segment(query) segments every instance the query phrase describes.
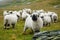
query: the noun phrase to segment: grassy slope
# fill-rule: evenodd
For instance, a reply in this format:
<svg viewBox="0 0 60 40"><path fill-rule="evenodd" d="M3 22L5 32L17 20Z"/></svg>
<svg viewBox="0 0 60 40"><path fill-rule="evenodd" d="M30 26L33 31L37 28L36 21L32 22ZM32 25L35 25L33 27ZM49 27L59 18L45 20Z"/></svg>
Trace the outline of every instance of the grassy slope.
<svg viewBox="0 0 60 40"><path fill-rule="evenodd" d="M12 6L1 8L0 9L0 40L14 40L12 39L19 40L31 40L33 35L33 34L22 35L23 28L24 24L24 21L20 20L19 21L17 25L16 23L16 28L14 29L4 30L3 27L3 18L2 14L3 10L17 10L22 9L26 7L26 8L37 9L43 9L47 11L47 10L56 12L58 14L59 18L58 23L52 24L51 25L49 28L48 26L40 29L41 31L50 30L59 30L60 28L60 8L58 9L52 7L54 6L49 4L52 3L53 0L48 0L50 1L46 0L45 1L39 2L35 2L29 5L22 5L16 6ZM28 29L28 31L29 31L29 30ZM28 33L28 32L27 31L27 33Z"/></svg>

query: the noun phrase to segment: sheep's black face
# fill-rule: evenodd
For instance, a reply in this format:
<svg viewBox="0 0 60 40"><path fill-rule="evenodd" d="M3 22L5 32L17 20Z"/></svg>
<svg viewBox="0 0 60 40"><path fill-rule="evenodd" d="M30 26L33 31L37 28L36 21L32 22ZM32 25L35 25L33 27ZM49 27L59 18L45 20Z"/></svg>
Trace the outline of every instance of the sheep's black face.
<svg viewBox="0 0 60 40"><path fill-rule="evenodd" d="M35 15L33 15L32 18L33 21L37 21L37 16Z"/></svg>

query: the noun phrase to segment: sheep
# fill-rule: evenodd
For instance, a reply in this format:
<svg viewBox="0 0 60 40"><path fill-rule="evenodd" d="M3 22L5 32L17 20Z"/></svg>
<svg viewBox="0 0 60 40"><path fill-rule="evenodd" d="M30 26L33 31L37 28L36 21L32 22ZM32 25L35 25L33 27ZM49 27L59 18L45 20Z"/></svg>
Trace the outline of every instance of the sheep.
<svg viewBox="0 0 60 40"><path fill-rule="evenodd" d="M27 8L22 9L24 10L29 14L31 14L32 10L31 12L31 9Z"/></svg>
<svg viewBox="0 0 60 40"><path fill-rule="evenodd" d="M4 18L4 29L7 29L5 28L9 29L9 26L12 25L12 29L13 27L14 29L16 22L17 24L18 16L12 12L12 14L6 15Z"/></svg>
<svg viewBox="0 0 60 40"><path fill-rule="evenodd" d="M22 16L23 21L24 20L29 16L31 15L29 14L24 10L23 9Z"/></svg>
<svg viewBox="0 0 60 40"><path fill-rule="evenodd" d="M46 12L44 15L43 22L44 20L44 24L45 26L49 25L50 27L51 21L50 15L49 17Z"/></svg>
<svg viewBox="0 0 60 40"><path fill-rule="evenodd" d="M3 13L3 17L4 16L8 15L8 11L5 10Z"/></svg>
<svg viewBox="0 0 60 40"><path fill-rule="evenodd" d="M48 15L49 15L53 23L57 22L58 20L58 15L54 12L52 12L48 11Z"/></svg>
<svg viewBox="0 0 60 40"><path fill-rule="evenodd" d="M51 24L51 20L50 16L47 16L49 15L45 12L46 13L41 13L39 17L42 18L43 22L43 26L47 26L49 24L50 25Z"/></svg>
<svg viewBox="0 0 60 40"><path fill-rule="evenodd" d="M42 9L40 10L36 10L37 13L44 13L46 12Z"/></svg>
<svg viewBox="0 0 60 40"><path fill-rule="evenodd" d="M8 11L9 14L12 14L13 11Z"/></svg>
<svg viewBox="0 0 60 40"><path fill-rule="evenodd" d="M7 11L6 9L3 13L3 17L4 16L8 15L12 13L12 11Z"/></svg>
<svg viewBox="0 0 60 40"><path fill-rule="evenodd" d="M55 24L58 20L58 15L54 12L53 12L52 16L52 20Z"/></svg>
<svg viewBox="0 0 60 40"><path fill-rule="evenodd" d="M33 33L39 32L41 30L39 29L43 27L43 21L40 17L39 19L39 15L37 13L33 13L32 15L27 17L25 21L25 23L23 33L25 33L28 28L32 28L30 29L34 32Z"/></svg>
<svg viewBox="0 0 60 40"><path fill-rule="evenodd" d="M18 13L20 13L20 17L22 18L22 10L19 10Z"/></svg>
<svg viewBox="0 0 60 40"><path fill-rule="evenodd" d="M21 13L17 11L13 11L13 14L16 14L18 18L18 21L21 15L19 14Z"/></svg>

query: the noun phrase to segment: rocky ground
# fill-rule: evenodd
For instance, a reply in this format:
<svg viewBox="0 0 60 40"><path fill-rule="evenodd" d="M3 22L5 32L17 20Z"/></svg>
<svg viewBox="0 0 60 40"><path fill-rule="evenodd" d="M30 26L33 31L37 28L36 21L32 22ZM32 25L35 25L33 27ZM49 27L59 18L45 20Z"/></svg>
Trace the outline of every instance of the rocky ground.
<svg viewBox="0 0 60 40"><path fill-rule="evenodd" d="M33 40L60 40L60 30L55 30L53 31L49 31L41 32L34 34Z"/></svg>

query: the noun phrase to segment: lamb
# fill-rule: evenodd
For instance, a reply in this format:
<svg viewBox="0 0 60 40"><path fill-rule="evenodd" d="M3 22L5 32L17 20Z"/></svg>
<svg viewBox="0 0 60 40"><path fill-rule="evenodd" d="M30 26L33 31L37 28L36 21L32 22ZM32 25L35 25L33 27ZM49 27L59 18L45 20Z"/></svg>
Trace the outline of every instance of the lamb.
<svg viewBox="0 0 60 40"><path fill-rule="evenodd" d="M19 10L18 13L20 13L20 17L22 18L22 10Z"/></svg>
<svg viewBox="0 0 60 40"><path fill-rule="evenodd" d="M3 17L4 16L8 15L12 13L12 11L7 11L6 9L3 13Z"/></svg>
<svg viewBox="0 0 60 40"><path fill-rule="evenodd" d="M50 16L47 16L49 15L45 12L46 13L42 13L40 14L40 18L42 18L43 22L43 26L46 26L51 24L51 20Z"/></svg>
<svg viewBox="0 0 60 40"><path fill-rule="evenodd" d="M12 28L14 28L16 23L17 23L18 17L16 14L12 13L10 14L5 16L4 19L4 27L5 29L9 29L10 27L8 26L12 25Z"/></svg>
<svg viewBox="0 0 60 40"><path fill-rule="evenodd" d="M20 16L20 12L16 11L13 11L13 14L16 14L18 16L18 20L19 19L21 15Z"/></svg>
<svg viewBox="0 0 60 40"><path fill-rule="evenodd" d="M50 16L46 15L48 14L46 12L43 19L44 23L45 26L49 25L49 27L51 23L51 19Z"/></svg>
<svg viewBox="0 0 60 40"><path fill-rule="evenodd" d="M3 17L4 16L8 15L8 11L5 10L3 13Z"/></svg>
<svg viewBox="0 0 60 40"><path fill-rule="evenodd" d="M29 16L31 15L29 14L24 10L23 9L22 16L23 21L24 20Z"/></svg>
<svg viewBox="0 0 60 40"><path fill-rule="evenodd" d="M52 15L52 20L55 24L58 20L58 15L54 12Z"/></svg>
<svg viewBox="0 0 60 40"><path fill-rule="evenodd" d="M40 10L36 10L37 13L44 13L46 12L42 9Z"/></svg>
<svg viewBox="0 0 60 40"><path fill-rule="evenodd" d="M31 9L27 8L22 9L24 10L29 14L31 14L32 10L31 12Z"/></svg>
<svg viewBox="0 0 60 40"><path fill-rule="evenodd" d="M32 28L30 29L34 32L33 33L39 32L41 30L39 29L43 27L43 21L40 17L39 19L39 15L37 13L33 13L32 15L27 17L25 22L24 29L23 33L25 33L28 28Z"/></svg>
<svg viewBox="0 0 60 40"><path fill-rule="evenodd" d="M48 15L49 15L53 23L57 22L58 20L58 15L54 12L52 12L48 11Z"/></svg>

